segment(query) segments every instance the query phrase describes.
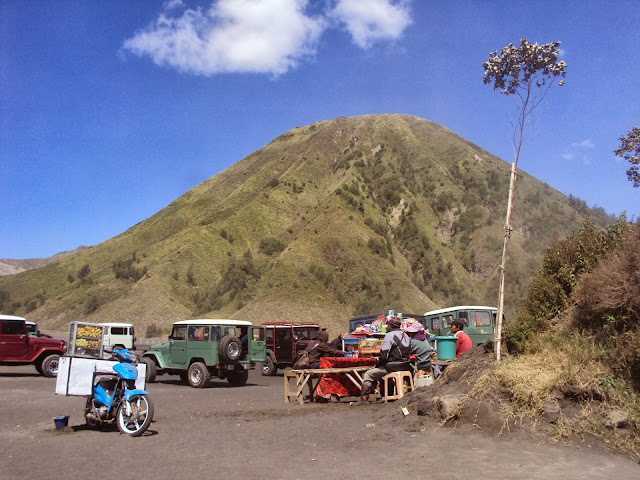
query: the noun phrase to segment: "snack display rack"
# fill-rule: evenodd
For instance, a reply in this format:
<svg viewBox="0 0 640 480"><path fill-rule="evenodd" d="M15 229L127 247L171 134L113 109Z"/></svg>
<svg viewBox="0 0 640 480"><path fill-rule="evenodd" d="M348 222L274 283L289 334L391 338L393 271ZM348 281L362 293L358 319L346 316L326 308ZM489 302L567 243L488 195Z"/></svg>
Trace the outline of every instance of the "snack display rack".
<svg viewBox="0 0 640 480"><path fill-rule="evenodd" d="M102 359L104 352L104 336L106 327L101 325L81 322L71 322L70 327L70 334L67 355L72 357L93 358Z"/></svg>

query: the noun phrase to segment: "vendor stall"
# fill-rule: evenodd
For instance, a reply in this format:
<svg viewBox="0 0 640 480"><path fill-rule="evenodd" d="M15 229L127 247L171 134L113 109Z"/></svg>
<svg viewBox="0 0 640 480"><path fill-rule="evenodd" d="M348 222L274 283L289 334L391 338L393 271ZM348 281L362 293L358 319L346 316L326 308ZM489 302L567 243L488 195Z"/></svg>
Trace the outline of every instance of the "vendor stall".
<svg viewBox="0 0 640 480"><path fill-rule="evenodd" d="M315 391L315 398L320 398L329 399L333 396L340 398L359 395L362 382L361 375L367 370L357 370L353 372L335 373L325 373L320 376ZM368 369L375 366L376 358L351 358L328 357L320 359L319 364L320 369L330 370L335 369L366 367Z"/></svg>
<svg viewBox="0 0 640 480"><path fill-rule="evenodd" d="M55 394L71 396L91 396L95 376L103 374L116 374L112 367L120 362L104 358L104 331L105 327L101 325L79 322L71 322L70 327L69 346L67 355L60 357ZM138 371L138 376L136 382L136 388L145 389L146 364L140 362L136 367Z"/></svg>
<svg viewBox="0 0 640 480"><path fill-rule="evenodd" d="M293 370L284 372L284 388L285 402L290 402L291 398L295 398L299 404L303 404L305 400L314 401L318 396L327 399L334 395L341 397L358 395L362 384L362 375L376 364L374 358L356 358L326 357L320 359L320 368L316 369ZM295 389L291 389L291 382L295 378ZM308 395L304 393L306 387Z"/></svg>

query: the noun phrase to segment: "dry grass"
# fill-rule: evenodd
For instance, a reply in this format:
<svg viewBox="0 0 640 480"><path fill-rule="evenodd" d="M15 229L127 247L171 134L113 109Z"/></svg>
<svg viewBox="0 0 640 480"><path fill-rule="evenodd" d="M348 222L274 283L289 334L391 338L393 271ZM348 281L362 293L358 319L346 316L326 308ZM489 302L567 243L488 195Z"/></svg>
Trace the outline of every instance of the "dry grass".
<svg viewBox="0 0 640 480"><path fill-rule="evenodd" d="M637 406L628 408L630 416L630 427L621 429L603 423L602 418L607 418L607 413L612 407L607 403L591 401L583 404L578 414L571 418L562 417L554 426L554 430L550 436L550 441L554 443L570 444L574 442L576 438L584 442L589 437L595 437L615 450L637 460L640 459L640 440L638 436L638 411Z"/></svg>
<svg viewBox="0 0 640 480"><path fill-rule="evenodd" d="M615 376L605 361L606 355L592 338L576 335L565 335L561 332L541 334L530 346L532 352L516 357L509 357L482 376L469 394L469 398L490 400L500 405L501 415L505 423L504 428L508 428L509 423L528 424L533 430L546 420L551 423L551 440L555 442L571 442L584 437L596 437L618 451L635 458L640 458L640 400L628 385ZM612 420L612 411L625 418L624 427L619 428ZM552 420L545 415L551 408L561 413Z"/></svg>

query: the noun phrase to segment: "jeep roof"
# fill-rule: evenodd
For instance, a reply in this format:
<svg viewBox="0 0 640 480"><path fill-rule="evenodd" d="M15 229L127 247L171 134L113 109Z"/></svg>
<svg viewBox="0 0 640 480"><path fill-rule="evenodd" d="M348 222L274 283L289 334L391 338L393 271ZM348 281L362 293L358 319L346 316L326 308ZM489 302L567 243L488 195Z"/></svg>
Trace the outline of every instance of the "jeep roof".
<svg viewBox="0 0 640 480"><path fill-rule="evenodd" d="M253 324L248 321L239 320L219 319L195 319L191 320L186 320L174 322L173 325L189 325L197 323L203 325L228 325L232 326L237 325L241 325L252 326Z"/></svg>
<svg viewBox="0 0 640 480"><path fill-rule="evenodd" d="M319 327L319 323L303 322L264 322L260 325L264 326L287 327Z"/></svg>
<svg viewBox="0 0 640 480"><path fill-rule="evenodd" d="M16 320L28 322L25 318L17 316L11 315L6 315L2 314L1 316L0 314L0 320Z"/></svg>

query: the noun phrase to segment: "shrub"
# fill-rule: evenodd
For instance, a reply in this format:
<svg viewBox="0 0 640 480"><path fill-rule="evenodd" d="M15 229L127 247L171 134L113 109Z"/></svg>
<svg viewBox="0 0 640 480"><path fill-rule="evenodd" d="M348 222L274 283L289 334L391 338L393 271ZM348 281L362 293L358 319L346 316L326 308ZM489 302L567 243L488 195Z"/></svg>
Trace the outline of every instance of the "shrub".
<svg viewBox="0 0 640 480"><path fill-rule="evenodd" d="M598 332L609 325L618 331L627 331L637 324L640 317L640 222L632 233L625 238L619 252L607 260L599 263L593 271L584 275L579 285L576 289L575 296L579 314L577 319L580 326Z"/></svg>
<svg viewBox="0 0 640 480"><path fill-rule="evenodd" d="M92 295L89 299L85 305L84 312L85 315L88 315L94 312L99 308L100 304L100 303L96 295Z"/></svg>
<svg viewBox="0 0 640 480"><path fill-rule="evenodd" d="M215 285L204 292L196 292L192 298L196 307L196 313L204 313L209 311L218 309L237 298L238 300L238 308L245 304L252 298L252 294L249 290L261 277L261 273L254 263L250 251L247 250L241 259L232 258L224 269L221 274L221 278Z"/></svg>
<svg viewBox="0 0 640 480"><path fill-rule="evenodd" d="M120 279L125 280L130 279L136 282L142 278L147 272L147 268L143 266L142 268L135 267L134 264L139 262L134 251L130 259L125 260L121 260L112 263L112 269L116 279Z"/></svg>
<svg viewBox="0 0 640 480"><path fill-rule="evenodd" d="M86 278L87 278L90 272L90 268L89 264L84 264L81 268L77 273L77 278L80 279L83 284L86 282Z"/></svg>
<svg viewBox="0 0 640 480"><path fill-rule="evenodd" d="M162 329L157 326L158 325L152 324L147 327L145 335L145 338L151 338L158 337L162 336Z"/></svg>
<svg viewBox="0 0 640 480"><path fill-rule="evenodd" d="M38 305L38 303L35 299L31 299L33 300L28 301L25 306L26 313L29 313L36 309Z"/></svg>
<svg viewBox="0 0 640 480"><path fill-rule="evenodd" d="M380 256L383 258L387 258L388 254L387 246L385 240L380 240L374 237L370 237L368 241L368 246L371 251L375 254Z"/></svg>
<svg viewBox="0 0 640 480"><path fill-rule="evenodd" d="M285 249L286 245L278 239L273 237L269 237L261 240L259 246L259 251L267 255L271 255L282 252Z"/></svg>
<svg viewBox="0 0 640 480"><path fill-rule="evenodd" d="M185 276L185 280L188 285L196 287L197 283L197 282L194 276L193 267L194 266L189 266Z"/></svg>
<svg viewBox="0 0 640 480"><path fill-rule="evenodd" d="M505 344L511 352L523 352L533 332L544 331L550 327L552 319L567 306L580 277L590 271L611 252L618 248L630 231L630 225L623 216L604 230L600 230L589 220L583 222L579 233L571 233L565 240L554 239L544 258L542 267L532 280L527 297L523 300L517 323L505 326Z"/></svg>
<svg viewBox="0 0 640 480"><path fill-rule="evenodd" d="M7 291L1 290L0 291L0 311L4 311L6 305L9 305L10 299L10 295Z"/></svg>

